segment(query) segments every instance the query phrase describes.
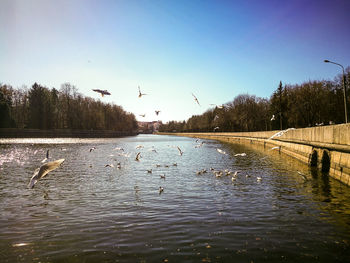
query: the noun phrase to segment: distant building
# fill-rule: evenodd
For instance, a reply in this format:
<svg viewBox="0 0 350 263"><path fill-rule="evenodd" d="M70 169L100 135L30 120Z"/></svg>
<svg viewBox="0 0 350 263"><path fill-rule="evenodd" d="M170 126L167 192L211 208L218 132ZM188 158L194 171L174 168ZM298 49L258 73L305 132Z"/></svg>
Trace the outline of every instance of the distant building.
<svg viewBox="0 0 350 263"><path fill-rule="evenodd" d="M153 132L158 132L160 125L162 125L162 121L158 121L146 122L139 121L138 124L138 131L139 133L148 134L155 133Z"/></svg>

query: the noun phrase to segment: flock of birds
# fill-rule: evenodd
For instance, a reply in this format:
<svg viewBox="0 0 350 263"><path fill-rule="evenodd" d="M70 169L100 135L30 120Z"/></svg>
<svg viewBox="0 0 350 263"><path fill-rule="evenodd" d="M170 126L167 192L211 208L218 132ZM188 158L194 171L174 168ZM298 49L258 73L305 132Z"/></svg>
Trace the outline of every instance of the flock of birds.
<svg viewBox="0 0 350 263"><path fill-rule="evenodd" d="M40 162L44 163L38 168L34 172L33 176L32 176L28 185L29 188L34 188L35 184L41 179L45 177L48 173L60 167L66 159L60 159L52 161L50 155L49 150L47 150L45 158ZM234 172L227 169L223 170L217 170L213 168L210 168L210 171L214 174L217 179L223 176L230 176L233 183L237 178L239 171ZM138 145L134 148L137 150L135 156L134 161L139 162L141 161L142 155L140 149L145 147L142 145ZM127 158L131 157L132 153L126 153L122 147L117 147L113 149L116 150L118 156L127 157ZM115 168L118 169L122 169L122 164L119 162L115 164L111 163L106 164L105 167ZM200 148L206 143L196 138L194 148ZM174 148L178 151L178 156L183 156L184 152L179 146L169 145L167 146ZM199 175L207 173L207 169L203 169L195 172ZM227 155L227 153L221 149L217 148L217 152L223 155ZM248 155L245 153L238 153L233 156L239 157L237 156L243 157ZM171 166L178 166L177 163L169 164L163 166L168 169ZM164 187L159 185L159 194L164 193ZM152 146L149 150L155 153L158 153L156 149ZM165 180L166 176L164 173L160 174L160 178ZM89 150L90 153L96 150L96 147L91 147ZM152 168L145 171L150 174L154 171ZM256 177L257 181L259 182L263 179L260 177ZM161 164L155 164L155 167L161 167ZM248 174L246 177L250 177ZM117 161L116 159L113 160Z"/></svg>
<svg viewBox="0 0 350 263"><path fill-rule="evenodd" d="M112 94L108 91L107 90L93 89L93 91L98 93L101 94L102 97L104 97L104 95L110 95ZM140 88L138 85L138 98L143 98L141 97L149 94L143 93L142 93ZM155 114L158 116L161 111L159 110L155 110ZM139 116L144 117L147 115L145 114L139 114ZM197 101L198 103L198 100Z"/></svg>
<svg viewBox="0 0 350 263"><path fill-rule="evenodd" d="M61 159L53 161L49 161L49 149L46 154L46 158L42 161L43 165L35 170L35 171L29 182L28 187L33 188L38 181L44 177L50 172L56 169L61 166L65 159ZM210 169L216 177L221 177L222 175L231 176L232 181L235 181L239 172L238 170L234 172L227 170L222 171L211 168ZM108 90L93 89L94 92L100 93L103 98L105 94L106 95L112 95ZM271 139L281 136L287 132L295 128L291 128L286 130L281 131L275 134L268 139ZM138 85L138 97L141 98L147 94L142 92ZM203 146L204 142L200 142L198 138L196 141L198 144L194 148L199 148ZM141 152L138 152L135 157L135 161L140 161L141 156ZM196 172L198 175L201 174L207 173L207 169L204 169ZM180 148L179 146L176 146L180 156L182 156L184 152ZM221 154L226 155L227 153L221 149L217 148L217 152ZM198 98L192 93L195 102L200 106ZM233 156L239 156L243 157L246 156L246 153L238 153ZM224 108L224 105L220 105L210 104L216 106L217 108L222 109ZM163 193L164 188L160 186L159 189L159 193ZM109 167L114 168L114 164L108 164L104 167ZM97 148L92 146L89 151L91 152ZM118 163L116 168L121 169L121 165L122 164ZM261 181L263 179L260 177L256 177L257 181ZM274 147L270 150L279 149L280 151L280 146L278 147ZM156 115L159 115L160 110L155 110ZM124 157L130 157L130 155L124 153ZM143 147L141 145L136 147L137 150ZM215 126L214 132L220 128ZM165 179L165 175L161 175L161 179ZM152 168L147 172L152 174ZM145 113L139 116L145 117ZM217 115L214 119L220 118ZM157 152L153 147L152 151ZM121 147L119 149L124 151ZM304 180L306 178L303 174ZM275 116L273 116L272 121Z"/></svg>
<svg viewBox="0 0 350 263"><path fill-rule="evenodd" d="M93 91L98 93L101 94L102 97L104 97L104 95L110 95L112 94L108 91L107 90L93 89ZM139 86L138 87L138 98L142 98L144 96L149 94L142 93L142 92ZM226 107L223 105L210 104L208 105L214 106L219 109L223 109ZM195 103L201 106L199 101L197 97L192 93L191 93L194 99ZM161 111L159 110L154 110L155 114L158 116ZM144 114L139 114L140 117L146 117L146 116L145 112ZM214 118L214 121L216 121L219 117L217 114ZM214 130L214 132L220 129L218 128L220 127L215 127Z"/></svg>

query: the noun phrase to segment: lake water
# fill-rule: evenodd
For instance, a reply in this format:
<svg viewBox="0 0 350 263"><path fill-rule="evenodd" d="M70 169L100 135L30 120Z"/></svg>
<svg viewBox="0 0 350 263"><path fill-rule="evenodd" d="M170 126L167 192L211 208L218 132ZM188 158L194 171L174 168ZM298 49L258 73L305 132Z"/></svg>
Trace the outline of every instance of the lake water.
<svg viewBox="0 0 350 263"><path fill-rule="evenodd" d="M135 137L107 139L0 139L0 262L319 262L350 262L350 188L300 163L273 150L253 149L243 145L231 145L208 140L201 140L202 146L192 138L154 135L140 135ZM33 189L26 188L34 171L41 165L48 149L52 160L64 158L66 162L38 182ZM232 175L216 177L210 169L240 171L233 182ZM207 173L197 174L201 169L206 169ZM139 161L134 160L139 151L140 155ZM245 152L247 156L233 156ZM227 154L219 153L216 149L220 149ZM158 187L163 187L164 191L160 193ZM306 181L299 173L306 175ZM183 151L182 157L177 146ZM112 163L114 167L105 166Z"/></svg>

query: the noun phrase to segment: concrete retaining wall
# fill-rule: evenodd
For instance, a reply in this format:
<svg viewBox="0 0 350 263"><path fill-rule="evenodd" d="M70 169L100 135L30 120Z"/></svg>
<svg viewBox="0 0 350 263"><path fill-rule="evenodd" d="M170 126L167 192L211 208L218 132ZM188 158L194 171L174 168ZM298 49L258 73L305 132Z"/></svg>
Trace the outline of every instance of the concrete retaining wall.
<svg viewBox="0 0 350 263"><path fill-rule="evenodd" d="M279 137L269 138L280 131L254 132L226 133L159 133L165 134L190 137L210 139L231 143L259 144L269 148L278 146L280 152L286 154L312 166L316 166L324 172L329 172L329 175L350 186L350 124L336 125L289 130Z"/></svg>

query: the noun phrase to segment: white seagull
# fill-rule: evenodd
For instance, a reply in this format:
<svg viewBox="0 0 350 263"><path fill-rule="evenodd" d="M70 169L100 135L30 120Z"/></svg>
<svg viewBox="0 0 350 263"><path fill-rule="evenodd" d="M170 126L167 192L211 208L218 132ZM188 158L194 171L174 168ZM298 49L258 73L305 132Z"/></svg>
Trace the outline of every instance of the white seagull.
<svg viewBox="0 0 350 263"><path fill-rule="evenodd" d="M246 153L239 153L234 155L235 156L242 156L243 157L247 155Z"/></svg>
<svg viewBox="0 0 350 263"><path fill-rule="evenodd" d="M139 93L138 97L140 98L144 95L148 95L143 93L142 93L139 86L138 87Z"/></svg>
<svg viewBox="0 0 350 263"><path fill-rule="evenodd" d="M192 95L194 98L194 99L199 106L200 106L200 104L196 96L192 93Z"/></svg>
<svg viewBox="0 0 350 263"><path fill-rule="evenodd" d="M29 188L33 188L34 186L38 181L39 180L45 176L50 172L56 169L63 163L65 159L60 159L55 161L54 161L43 164L40 168L37 168L32 176L28 185Z"/></svg>
<svg viewBox="0 0 350 263"><path fill-rule="evenodd" d="M224 107L224 105L221 105L211 104L209 105L214 106L219 109L223 109Z"/></svg>
<svg viewBox="0 0 350 263"><path fill-rule="evenodd" d="M226 153L226 152L218 148L217 147L217 151L220 153L225 155Z"/></svg>

